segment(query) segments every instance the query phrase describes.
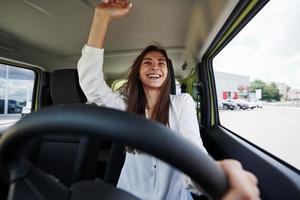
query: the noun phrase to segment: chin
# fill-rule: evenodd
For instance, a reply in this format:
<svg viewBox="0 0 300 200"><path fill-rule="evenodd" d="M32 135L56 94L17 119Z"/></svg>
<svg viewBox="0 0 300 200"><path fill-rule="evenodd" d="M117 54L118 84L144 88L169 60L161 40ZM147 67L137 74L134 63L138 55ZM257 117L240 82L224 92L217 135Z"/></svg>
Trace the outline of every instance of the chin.
<svg viewBox="0 0 300 200"><path fill-rule="evenodd" d="M157 85L152 85L154 84L150 85L145 85L144 88L154 90L161 89L163 84Z"/></svg>

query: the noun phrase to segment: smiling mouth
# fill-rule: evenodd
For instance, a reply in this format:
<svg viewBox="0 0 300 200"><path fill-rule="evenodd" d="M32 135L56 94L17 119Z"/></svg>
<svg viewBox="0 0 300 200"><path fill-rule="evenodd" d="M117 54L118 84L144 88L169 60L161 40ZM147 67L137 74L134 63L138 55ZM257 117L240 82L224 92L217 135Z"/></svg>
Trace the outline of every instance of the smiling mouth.
<svg viewBox="0 0 300 200"><path fill-rule="evenodd" d="M157 79L161 78L161 75L159 74L148 74L147 77L151 79Z"/></svg>

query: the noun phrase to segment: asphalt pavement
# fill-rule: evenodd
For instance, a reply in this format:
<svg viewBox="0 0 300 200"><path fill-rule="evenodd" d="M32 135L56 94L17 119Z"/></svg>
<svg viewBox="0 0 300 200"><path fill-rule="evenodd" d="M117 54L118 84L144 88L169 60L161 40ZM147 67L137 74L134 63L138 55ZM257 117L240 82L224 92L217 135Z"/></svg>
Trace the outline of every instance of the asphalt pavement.
<svg viewBox="0 0 300 200"><path fill-rule="evenodd" d="M0 115L0 125L10 124L17 121L21 118L21 114L9 114L7 115Z"/></svg>
<svg viewBox="0 0 300 200"><path fill-rule="evenodd" d="M300 170L300 108L268 106L265 106L261 109L225 111L220 111L220 119L222 125L271 153L276 156L292 165Z"/></svg>

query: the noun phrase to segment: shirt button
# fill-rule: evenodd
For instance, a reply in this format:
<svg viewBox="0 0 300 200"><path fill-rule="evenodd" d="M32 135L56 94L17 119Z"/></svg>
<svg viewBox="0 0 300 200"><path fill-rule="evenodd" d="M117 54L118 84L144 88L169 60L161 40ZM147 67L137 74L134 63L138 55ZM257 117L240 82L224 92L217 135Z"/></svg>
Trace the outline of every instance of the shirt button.
<svg viewBox="0 0 300 200"><path fill-rule="evenodd" d="M156 168L156 165L154 165L154 168Z"/></svg>

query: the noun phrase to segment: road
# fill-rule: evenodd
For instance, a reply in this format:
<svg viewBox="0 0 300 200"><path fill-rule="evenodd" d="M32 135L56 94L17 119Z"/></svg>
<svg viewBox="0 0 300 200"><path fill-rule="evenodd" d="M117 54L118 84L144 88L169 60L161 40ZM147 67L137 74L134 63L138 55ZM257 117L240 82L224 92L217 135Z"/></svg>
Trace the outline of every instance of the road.
<svg viewBox="0 0 300 200"><path fill-rule="evenodd" d="M300 169L300 108L282 107L270 106L266 106L262 109L227 111L220 111L220 116L221 124L236 133L266 150L297 168Z"/></svg>
<svg viewBox="0 0 300 200"><path fill-rule="evenodd" d="M10 124L17 121L21 118L21 114L10 114L8 115L0 115L0 125Z"/></svg>

